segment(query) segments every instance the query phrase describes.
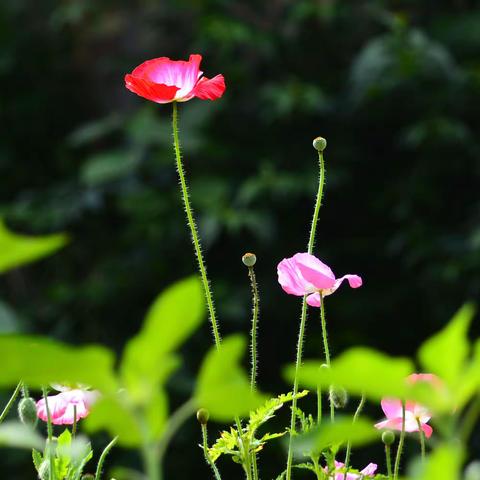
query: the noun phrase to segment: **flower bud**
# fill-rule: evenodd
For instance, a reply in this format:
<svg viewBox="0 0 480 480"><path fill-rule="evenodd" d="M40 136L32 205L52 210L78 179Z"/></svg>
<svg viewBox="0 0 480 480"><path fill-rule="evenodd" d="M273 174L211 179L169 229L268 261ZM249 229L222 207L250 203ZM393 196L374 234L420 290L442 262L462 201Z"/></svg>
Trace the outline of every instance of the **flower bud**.
<svg viewBox="0 0 480 480"><path fill-rule="evenodd" d="M330 402L333 403L334 407L338 409L340 408L344 408L346 405L348 401L348 395L346 390L342 387L332 386L329 393L330 398Z"/></svg>
<svg viewBox="0 0 480 480"><path fill-rule="evenodd" d="M95 476L92 474L84 474L83 476L82 474L81 480L95 480Z"/></svg>
<svg viewBox="0 0 480 480"><path fill-rule="evenodd" d="M206 425L209 419L209 414L208 410L202 408L198 410L196 415L197 417L198 422L202 425Z"/></svg>
<svg viewBox="0 0 480 480"><path fill-rule="evenodd" d="M471 462L467 467L465 471L465 480L478 480L480 477L480 461L476 460L476 461Z"/></svg>
<svg viewBox="0 0 480 480"><path fill-rule="evenodd" d="M382 442L387 446L389 446L393 444L395 440L395 436L394 432L387 430L382 433Z"/></svg>
<svg viewBox="0 0 480 480"><path fill-rule="evenodd" d="M256 261L256 255L252 253L245 253L242 257L242 261L246 267L252 267L255 265Z"/></svg>
<svg viewBox="0 0 480 480"><path fill-rule="evenodd" d="M326 140L322 137L316 137L313 141L313 146L317 151L322 152L326 149L327 144Z"/></svg>
<svg viewBox="0 0 480 480"><path fill-rule="evenodd" d="M38 421L36 405L35 401L30 397L26 397L21 399L18 405L18 415L21 422L25 425L30 426L34 428Z"/></svg>

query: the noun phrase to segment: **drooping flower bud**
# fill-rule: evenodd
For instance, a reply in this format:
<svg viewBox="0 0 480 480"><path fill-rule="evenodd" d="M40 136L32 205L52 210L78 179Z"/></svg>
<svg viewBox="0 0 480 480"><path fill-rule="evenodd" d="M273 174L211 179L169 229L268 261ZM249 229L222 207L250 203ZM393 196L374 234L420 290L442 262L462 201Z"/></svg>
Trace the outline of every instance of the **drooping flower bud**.
<svg viewBox="0 0 480 480"><path fill-rule="evenodd" d="M395 440L395 436L394 432L388 430L382 433L382 442L387 446L389 446L393 444Z"/></svg>
<svg viewBox="0 0 480 480"><path fill-rule="evenodd" d="M342 387L332 386L330 389L329 395L330 399L330 402L333 403L334 407L338 409L340 408L344 408L348 402L348 395L346 390Z"/></svg>
<svg viewBox="0 0 480 480"><path fill-rule="evenodd" d="M197 417L198 422L202 425L206 425L209 419L209 414L208 410L202 408L198 410L196 415Z"/></svg>
<svg viewBox="0 0 480 480"><path fill-rule="evenodd" d="M313 146L317 151L322 152L326 149L327 144L326 140L322 137L316 137L313 141Z"/></svg>
<svg viewBox="0 0 480 480"><path fill-rule="evenodd" d="M246 267L252 267L255 265L256 261L256 255L252 253L245 253L242 257L242 261Z"/></svg>
<svg viewBox="0 0 480 480"><path fill-rule="evenodd" d="M26 397L21 399L18 405L18 415L21 422L25 425L30 426L34 428L38 421L36 405L35 401L30 397Z"/></svg>

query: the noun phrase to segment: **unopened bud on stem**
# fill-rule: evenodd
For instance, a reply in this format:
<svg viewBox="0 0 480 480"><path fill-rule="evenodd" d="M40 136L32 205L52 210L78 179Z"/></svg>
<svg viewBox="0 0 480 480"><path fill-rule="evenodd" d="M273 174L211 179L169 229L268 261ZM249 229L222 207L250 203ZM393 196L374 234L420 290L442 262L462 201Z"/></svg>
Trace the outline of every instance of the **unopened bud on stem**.
<svg viewBox="0 0 480 480"><path fill-rule="evenodd" d="M388 431L388 430L382 433L382 442L387 446L389 446L393 444L395 440L395 435L392 431Z"/></svg>
<svg viewBox="0 0 480 480"><path fill-rule="evenodd" d="M242 261L244 265L248 267L252 267L255 265L256 261L256 255L252 253L245 253L242 257Z"/></svg>
<svg viewBox="0 0 480 480"><path fill-rule="evenodd" d="M348 395L346 390L342 387L332 386L330 389L330 402L332 402L335 408L339 409L340 408L344 408L346 405L348 401Z"/></svg>
<svg viewBox="0 0 480 480"><path fill-rule="evenodd" d="M34 428L36 426L38 419L37 415L36 404L34 400L30 397L26 397L21 399L18 405L18 415L21 422L25 425L30 426Z"/></svg>
<svg viewBox="0 0 480 480"><path fill-rule="evenodd" d="M317 151L322 152L326 149L327 144L326 140L322 137L316 137L313 141L313 146Z"/></svg>
<svg viewBox="0 0 480 480"><path fill-rule="evenodd" d="M209 414L208 410L202 408L198 410L196 415L197 417L198 422L202 425L206 425L209 419Z"/></svg>

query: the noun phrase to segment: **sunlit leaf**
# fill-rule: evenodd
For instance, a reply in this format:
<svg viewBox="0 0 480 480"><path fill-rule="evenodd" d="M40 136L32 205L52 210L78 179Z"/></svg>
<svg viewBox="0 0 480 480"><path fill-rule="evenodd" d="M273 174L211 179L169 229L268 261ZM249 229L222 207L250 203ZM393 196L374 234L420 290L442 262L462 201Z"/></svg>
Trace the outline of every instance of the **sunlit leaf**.
<svg viewBox="0 0 480 480"><path fill-rule="evenodd" d="M424 464L420 461L413 464L409 477L412 480L460 480L461 476L461 470L463 458L463 453L459 445L449 444L441 444L429 455Z"/></svg>
<svg viewBox="0 0 480 480"><path fill-rule="evenodd" d="M352 418L342 417L336 417L334 422L322 422L321 426L312 430L305 434L294 437L294 453L298 456L302 456L309 452L320 452L329 447L336 447L341 444L346 444L349 440L352 446L359 446L367 444L379 438L380 434L378 430L373 427L373 422L364 418L359 418L353 423Z"/></svg>
<svg viewBox="0 0 480 480"><path fill-rule="evenodd" d="M14 386L21 379L30 386L38 388L51 383L72 384L80 383L90 385L103 391L109 391L116 388L116 381L113 373L114 357L112 352L101 346L94 346L74 347L39 336L0 335L0 352L9 361L3 362L0 372L0 386Z"/></svg>
<svg viewBox="0 0 480 480"><path fill-rule="evenodd" d="M19 448L42 450L44 445L44 439L34 430L28 426L16 421L10 421L8 422L4 422L0 427L0 446Z"/></svg>
<svg viewBox="0 0 480 480"><path fill-rule="evenodd" d="M299 384L308 388L316 389L319 384L325 387L336 385L345 388L349 393L359 395L363 393L369 398L378 400L385 396L403 397L407 389L406 377L413 372L413 363L407 358L393 358L372 349L357 347L346 351L333 361L330 369L321 368L322 362L316 361L306 361L302 366L299 373ZM289 381L293 381L296 368L292 365L286 368L285 375Z"/></svg>
<svg viewBox="0 0 480 480"><path fill-rule="evenodd" d="M49 255L65 245L68 240L67 236L62 234L57 234L45 236L28 236L18 235L8 230L4 223L0 218L0 273L1 273Z"/></svg>
<svg viewBox="0 0 480 480"><path fill-rule="evenodd" d="M90 414L84 421L84 426L87 432L93 433L102 430L106 430L112 437L117 436L119 445L126 447L136 447L142 444L142 434L138 423L131 409L126 406L119 398L109 397L104 397L95 403Z"/></svg>
<svg viewBox="0 0 480 480"><path fill-rule="evenodd" d="M471 304L466 304L458 311L446 327L423 343L419 350L418 355L421 364L426 372L436 374L451 387L455 388L458 382L459 377L463 370L470 348L467 332L472 319L475 313L475 307Z"/></svg>
<svg viewBox="0 0 480 480"><path fill-rule="evenodd" d="M245 340L240 336L231 336L224 339L220 348L213 347L207 355L204 361L199 374L195 396L198 405L209 410L212 418L221 421L230 421L237 415L246 415L265 401L265 396L251 391L248 377L239 364L245 350Z"/></svg>

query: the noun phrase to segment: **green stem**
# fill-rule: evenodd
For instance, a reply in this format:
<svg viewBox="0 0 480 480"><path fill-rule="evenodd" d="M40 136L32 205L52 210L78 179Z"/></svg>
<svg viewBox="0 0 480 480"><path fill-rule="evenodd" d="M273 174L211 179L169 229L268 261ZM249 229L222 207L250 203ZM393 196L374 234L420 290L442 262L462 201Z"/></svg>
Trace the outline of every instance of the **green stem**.
<svg viewBox="0 0 480 480"><path fill-rule="evenodd" d="M317 479L318 480L322 480L325 478L325 474L324 473L321 469L319 465L319 460L313 455L309 458L311 458L314 465L314 469Z"/></svg>
<svg viewBox="0 0 480 480"><path fill-rule="evenodd" d="M257 368L258 370L257 361L258 354L257 351L257 334L259 310L259 296L258 287L255 274L253 267L248 267L248 272L251 285L252 295L252 302L253 306L252 311L251 345L251 379L250 383L252 392L256 387Z"/></svg>
<svg viewBox="0 0 480 480"><path fill-rule="evenodd" d="M77 405L74 405L74 421L72 427L72 435L73 439L75 439L77 428Z"/></svg>
<svg viewBox="0 0 480 480"><path fill-rule="evenodd" d="M256 453L254 452L252 452L251 458L253 474L253 480L259 480L257 462Z"/></svg>
<svg viewBox="0 0 480 480"><path fill-rule="evenodd" d="M213 299L202 254L201 247L197 230L190 203L182 159L179 139L178 122L178 111L177 102L173 102L173 110L172 123L176 164L177 170L179 177L183 201L195 251L197 259L209 313L216 347L220 347L221 340L217 323Z"/></svg>
<svg viewBox="0 0 480 480"><path fill-rule="evenodd" d="M351 443L352 442L348 441L346 451L345 462L344 460L345 468L344 480L346 480L349 466L351 451ZM366 395L362 394L361 398L353 417L352 424L354 424L357 420L362 410L365 403L365 396Z"/></svg>
<svg viewBox="0 0 480 480"><path fill-rule="evenodd" d="M291 480L291 474L293 459L293 437L296 433L295 429L296 409L297 401L296 397L299 385L298 376L302 360L303 345L304 339L307 315L307 309L306 296L303 296L299 333L297 342L296 361L294 382L293 389L293 397L291 411L290 433L287 459L286 480ZM313 217L310 232L307 250L310 255L313 251L320 208L322 203L323 189L325 182L325 171L323 153L319 151L319 167L320 171L319 178L319 184L315 204Z"/></svg>
<svg viewBox="0 0 480 480"><path fill-rule="evenodd" d="M145 441L142 447L142 453L146 477L149 480L161 480L162 476L159 459L158 452L155 445Z"/></svg>
<svg viewBox="0 0 480 480"><path fill-rule="evenodd" d="M477 422L480 414L480 398L478 395L473 401L466 412L464 416L463 421L460 428L460 437L465 444L470 437Z"/></svg>
<svg viewBox="0 0 480 480"><path fill-rule="evenodd" d="M178 408L169 419L162 437L158 445L158 451L157 449L159 463L162 463L169 444L174 435L185 421L195 412L196 405L194 400L190 399Z"/></svg>
<svg viewBox="0 0 480 480"><path fill-rule="evenodd" d="M235 421L237 428L239 444L239 449L241 456L242 460L242 465L246 474L246 480L252 480L252 467L250 461L250 456L249 447L248 443L245 443L245 439L243 436L243 430L239 416L235 417Z"/></svg>
<svg viewBox="0 0 480 480"><path fill-rule="evenodd" d="M317 425L319 425L321 424L322 416L322 389L320 383L317 387Z"/></svg>
<svg viewBox="0 0 480 480"><path fill-rule="evenodd" d="M105 459L118 440L118 436L116 436L105 448L102 453L99 459L95 475L95 480L101 480L101 475Z"/></svg>
<svg viewBox="0 0 480 480"><path fill-rule="evenodd" d="M402 401L402 427L396 456L394 470L394 480L397 480L398 478L400 463L401 456L403 448L405 435L405 403L406 402Z"/></svg>
<svg viewBox="0 0 480 480"><path fill-rule="evenodd" d="M221 477L219 472L215 464L212 460L209 453L208 446L208 441L207 428L206 424L201 423L202 434L203 446L204 456L206 461L212 469L213 472L216 480L221 480Z"/></svg>
<svg viewBox="0 0 480 480"><path fill-rule="evenodd" d="M388 480L391 480L392 476L391 454L391 450L390 445L385 445L386 464L387 468L387 472Z"/></svg>
<svg viewBox="0 0 480 480"><path fill-rule="evenodd" d="M417 417L417 422L419 434L421 449L421 454L422 462L426 461L425 460L425 435L420 421Z"/></svg>
<svg viewBox="0 0 480 480"><path fill-rule="evenodd" d="M328 337L327 332L325 311L324 302L324 297L320 291L320 303L321 323L323 342L325 357L326 364L329 368L331 363L330 354L328 342ZM334 422L335 412L335 407L333 402L330 397L330 413L331 421ZM331 393L333 386L331 385L329 390L331 396Z"/></svg>
<svg viewBox="0 0 480 480"><path fill-rule="evenodd" d="M50 411L49 407L48 402L47 392L45 387L42 388L43 398L44 398L47 417L47 432L48 444L49 470L49 480L54 480L54 463L53 440L53 430Z"/></svg>
<svg viewBox="0 0 480 480"><path fill-rule="evenodd" d="M15 389L0 416L0 424L3 422L11 408L16 400L19 393L22 387L22 381L20 381L17 385Z"/></svg>

